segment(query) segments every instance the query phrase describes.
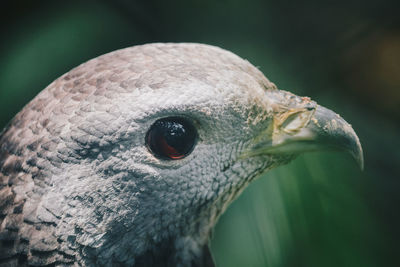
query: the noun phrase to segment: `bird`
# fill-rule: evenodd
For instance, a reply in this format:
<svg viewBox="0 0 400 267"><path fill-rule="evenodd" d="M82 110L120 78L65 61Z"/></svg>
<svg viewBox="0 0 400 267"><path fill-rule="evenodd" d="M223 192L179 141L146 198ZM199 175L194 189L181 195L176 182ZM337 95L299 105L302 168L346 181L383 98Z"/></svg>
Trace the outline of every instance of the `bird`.
<svg viewBox="0 0 400 267"><path fill-rule="evenodd" d="M208 246L213 229L219 218L227 208L253 180L273 168L289 163L301 153L328 149L346 151L362 166L363 154L359 139L351 125L336 113L319 105L308 97L301 97L277 88L258 68L231 52L211 45L192 43L151 43L118 50L87 61L58 78L43 90L16 115L0 134L0 266L215 266Z"/></svg>

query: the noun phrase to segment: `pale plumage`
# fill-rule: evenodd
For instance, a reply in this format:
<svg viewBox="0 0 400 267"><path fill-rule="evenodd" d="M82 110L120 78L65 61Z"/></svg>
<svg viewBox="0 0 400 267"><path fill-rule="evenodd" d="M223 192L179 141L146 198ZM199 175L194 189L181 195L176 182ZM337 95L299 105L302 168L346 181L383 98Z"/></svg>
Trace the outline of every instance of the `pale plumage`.
<svg viewBox="0 0 400 267"><path fill-rule="evenodd" d="M207 266L213 263L207 247L211 231L219 216L250 181L266 170L288 162L301 152L328 146L342 147L362 162L361 148L353 129L336 114L319 106L308 98L300 98L288 92L278 90L259 70L246 61L227 51L212 46L196 44L149 44L116 51L88 61L62 76L47 87L18 114L0 136L0 265L11 266L37 265L116 266ZM180 152L177 147L151 148L148 132L157 121L166 118L181 118L179 126L193 128L194 133L187 138L192 146L173 159L164 158L158 153Z"/></svg>

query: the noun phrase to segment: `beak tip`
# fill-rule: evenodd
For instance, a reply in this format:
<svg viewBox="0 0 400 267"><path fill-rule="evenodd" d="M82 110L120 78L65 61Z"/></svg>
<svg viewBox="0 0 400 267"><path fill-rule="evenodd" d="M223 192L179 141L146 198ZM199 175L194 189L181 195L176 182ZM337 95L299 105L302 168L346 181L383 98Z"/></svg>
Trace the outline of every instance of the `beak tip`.
<svg viewBox="0 0 400 267"><path fill-rule="evenodd" d="M319 135L320 140L334 146L340 150L343 150L351 154L359 166L362 172L364 169L364 161L363 150L359 139L357 135L351 125L338 115L332 111L323 107L318 105L317 110L315 114L315 119L321 124L312 126Z"/></svg>
<svg viewBox="0 0 400 267"><path fill-rule="evenodd" d="M357 150L352 153L353 155L353 156L358 164L361 171L365 170L364 169L364 161L363 150L359 141L357 137Z"/></svg>
<svg viewBox="0 0 400 267"><path fill-rule="evenodd" d="M360 150L360 152L353 155L353 156L355 159L361 171L365 170L364 169L364 159L362 150Z"/></svg>

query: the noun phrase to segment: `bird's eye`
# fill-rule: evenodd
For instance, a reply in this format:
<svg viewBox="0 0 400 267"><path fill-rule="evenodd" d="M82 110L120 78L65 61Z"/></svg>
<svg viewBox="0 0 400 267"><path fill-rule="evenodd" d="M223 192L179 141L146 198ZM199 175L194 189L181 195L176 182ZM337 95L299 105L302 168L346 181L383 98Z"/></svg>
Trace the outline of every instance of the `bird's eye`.
<svg viewBox="0 0 400 267"><path fill-rule="evenodd" d="M146 136L146 144L148 148L156 157L164 159L174 160L181 159L190 154L197 140L197 132L192 123L185 119L180 117L167 117L156 121L150 128Z"/></svg>

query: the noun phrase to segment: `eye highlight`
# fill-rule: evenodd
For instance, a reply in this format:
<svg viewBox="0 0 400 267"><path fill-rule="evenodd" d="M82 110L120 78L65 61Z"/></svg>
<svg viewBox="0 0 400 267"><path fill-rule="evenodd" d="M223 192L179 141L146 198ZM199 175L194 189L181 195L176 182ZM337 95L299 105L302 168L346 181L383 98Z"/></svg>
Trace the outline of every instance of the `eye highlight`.
<svg viewBox="0 0 400 267"><path fill-rule="evenodd" d="M151 152L157 157L162 159L175 160L181 159L190 154L192 151L197 140L197 131L191 122L181 117L168 117L157 120L150 128L146 135L146 145Z"/></svg>

